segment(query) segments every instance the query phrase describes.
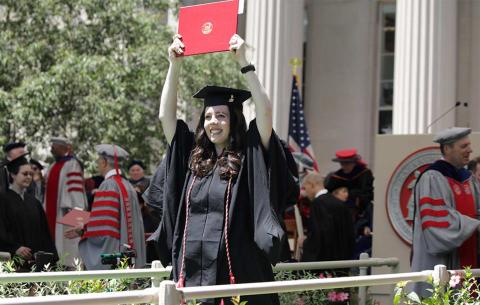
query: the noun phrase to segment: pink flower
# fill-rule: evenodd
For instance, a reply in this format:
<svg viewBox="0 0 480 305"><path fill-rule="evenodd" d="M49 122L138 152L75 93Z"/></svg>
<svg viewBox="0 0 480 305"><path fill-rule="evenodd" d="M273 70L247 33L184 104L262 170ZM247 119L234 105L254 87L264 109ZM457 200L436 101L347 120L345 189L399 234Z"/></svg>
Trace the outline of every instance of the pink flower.
<svg viewBox="0 0 480 305"><path fill-rule="evenodd" d="M327 296L329 301L334 302L340 302L347 301L349 298L349 293L343 292L330 291Z"/></svg>
<svg viewBox="0 0 480 305"><path fill-rule="evenodd" d="M320 273L319 278L321 279L325 278L324 274L322 273Z"/></svg>
<svg viewBox="0 0 480 305"><path fill-rule="evenodd" d="M336 300L337 302L337 293L334 291L330 291L327 296L329 301L335 302Z"/></svg>
<svg viewBox="0 0 480 305"><path fill-rule="evenodd" d="M449 284L451 288L455 288L461 281L461 276L458 274L454 274L450 279Z"/></svg>
<svg viewBox="0 0 480 305"><path fill-rule="evenodd" d="M304 305L304 301L303 298L299 297L300 298L297 298L294 302L295 305Z"/></svg>
<svg viewBox="0 0 480 305"><path fill-rule="evenodd" d="M341 293L337 293L337 301L347 301L349 298L349 293L343 292L339 292Z"/></svg>

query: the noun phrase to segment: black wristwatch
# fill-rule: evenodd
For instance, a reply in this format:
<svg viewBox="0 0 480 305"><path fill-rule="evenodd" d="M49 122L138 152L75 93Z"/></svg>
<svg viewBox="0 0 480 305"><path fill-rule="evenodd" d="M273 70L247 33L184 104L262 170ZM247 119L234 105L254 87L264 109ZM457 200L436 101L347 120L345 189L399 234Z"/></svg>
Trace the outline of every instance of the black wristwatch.
<svg viewBox="0 0 480 305"><path fill-rule="evenodd" d="M244 74L250 71L255 71L255 66L251 64L250 64L246 66L245 66L240 69L241 73Z"/></svg>

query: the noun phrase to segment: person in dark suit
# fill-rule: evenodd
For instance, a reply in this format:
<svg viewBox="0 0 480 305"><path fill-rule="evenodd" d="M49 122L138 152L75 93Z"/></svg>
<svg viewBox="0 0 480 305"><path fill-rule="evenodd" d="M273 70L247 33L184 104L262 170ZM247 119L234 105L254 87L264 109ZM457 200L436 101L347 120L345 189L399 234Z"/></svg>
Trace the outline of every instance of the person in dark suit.
<svg viewBox="0 0 480 305"><path fill-rule="evenodd" d="M342 201L335 197L332 193L334 190L345 186L339 184L330 189L325 189L323 182L323 178L317 173L310 173L305 178L303 184L307 197L312 201L310 217L311 229L308 233L303 245L302 261L318 261L347 260L352 257L354 246L354 230L352 218L349 216L349 212Z"/></svg>

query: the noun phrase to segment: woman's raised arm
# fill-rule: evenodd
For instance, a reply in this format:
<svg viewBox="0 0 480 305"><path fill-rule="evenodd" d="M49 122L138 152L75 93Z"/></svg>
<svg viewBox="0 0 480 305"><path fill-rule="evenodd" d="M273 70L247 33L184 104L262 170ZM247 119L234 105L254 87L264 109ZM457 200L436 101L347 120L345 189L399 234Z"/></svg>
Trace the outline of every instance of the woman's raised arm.
<svg viewBox="0 0 480 305"><path fill-rule="evenodd" d="M163 87L160 101L159 116L167 142L170 145L176 130L177 117L176 115L177 107L177 100L178 82L180 71L182 57L177 57L183 54L184 45L181 41L181 36L177 34L174 36L174 40L168 49L168 57L170 63L165 82Z"/></svg>
<svg viewBox="0 0 480 305"><path fill-rule="evenodd" d="M268 145L271 135L273 126L272 117L272 108L270 100L256 74L252 69L244 74L245 75L248 87L251 92L255 107L256 121L263 146L268 150ZM249 65L245 55L245 42L239 35L235 34L230 40L230 49L235 55L236 59L242 68Z"/></svg>

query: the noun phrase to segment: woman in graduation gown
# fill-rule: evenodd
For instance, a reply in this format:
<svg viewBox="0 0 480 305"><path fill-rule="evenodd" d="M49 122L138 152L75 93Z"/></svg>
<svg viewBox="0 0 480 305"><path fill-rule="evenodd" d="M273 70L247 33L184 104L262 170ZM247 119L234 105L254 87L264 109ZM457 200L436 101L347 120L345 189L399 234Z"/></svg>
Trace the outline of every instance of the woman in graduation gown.
<svg viewBox="0 0 480 305"><path fill-rule="evenodd" d="M12 255L17 255L24 259L23 269L28 268L35 260L34 254L41 251L53 254L53 261L58 260L57 250L49 232L45 213L40 202L30 193L26 191L33 179L33 172L29 163L26 158L23 156L9 162L7 167L11 177L11 183L9 189L5 192L0 194L0 251L7 251Z"/></svg>
<svg viewBox="0 0 480 305"><path fill-rule="evenodd" d="M173 264L172 276L178 287L269 281L274 280L271 264L278 262L282 240L285 236L281 224L280 216L287 205L295 201L299 191L293 175L287 165L287 153L272 128L272 113L270 101L258 79L253 65L249 65L245 57L244 40L235 34L230 41L230 48L245 75L250 91L213 86L204 87L194 97L204 99L204 108L195 132L191 132L183 120L177 120L177 90L183 47L180 36L176 35L168 53L170 64L161 97L159 117L169 146L166 155L163 207L164 211L159 230L158 245L162 264ZM241 297L251 305L279 304L278 296L273 294ZM242 102L251 97L255 105L256 119L250 123L248 130L242 111ZM203 304L230 304L230 299L198 300Z"/></svg>

